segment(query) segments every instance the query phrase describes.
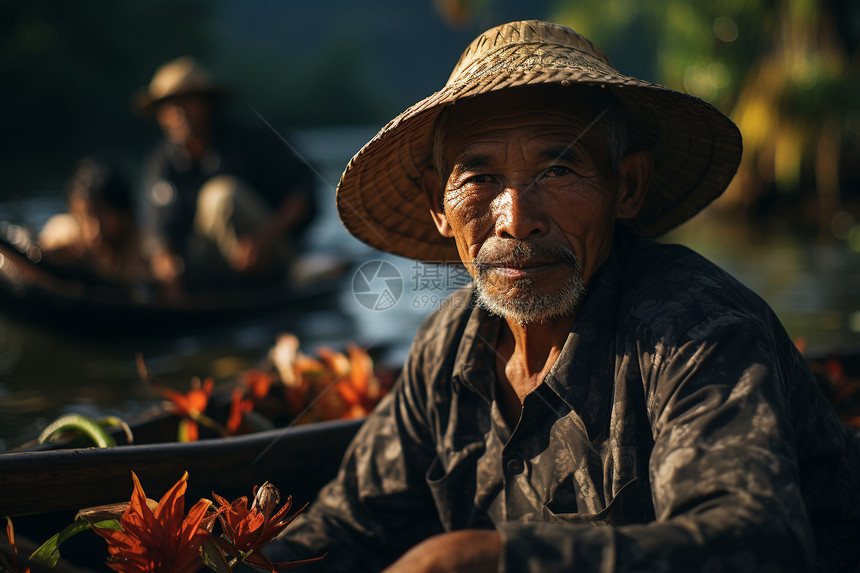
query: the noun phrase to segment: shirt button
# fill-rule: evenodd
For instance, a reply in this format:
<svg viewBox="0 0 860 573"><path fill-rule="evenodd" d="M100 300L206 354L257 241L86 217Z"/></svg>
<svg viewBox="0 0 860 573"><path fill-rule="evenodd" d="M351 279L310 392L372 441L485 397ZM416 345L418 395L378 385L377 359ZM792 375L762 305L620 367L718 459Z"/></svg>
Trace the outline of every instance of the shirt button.
<svg viewBox="0 0 860 573"><path fill-rule="evenodd" d="M507 462L507 469L510 474L518 474L522 472L524 468L524 465L522 461L518 459L512 459Z"/></svg>

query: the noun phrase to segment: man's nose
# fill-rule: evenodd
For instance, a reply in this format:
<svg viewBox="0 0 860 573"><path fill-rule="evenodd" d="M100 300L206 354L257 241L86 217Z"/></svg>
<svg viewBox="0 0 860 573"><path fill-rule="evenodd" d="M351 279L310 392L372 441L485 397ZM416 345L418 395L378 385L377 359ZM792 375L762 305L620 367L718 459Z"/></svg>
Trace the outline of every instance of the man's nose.
<svg viewBox="0 0 860 573"><path fill-rule="evenodd" d="M500 196L494 201L496 235L501 238L508 238L525 239L533 234L542 234L546 232L548 227L547 215L544 211L543 204L538 191L532 184L527 183L522 185L508 185Z"/></svg>

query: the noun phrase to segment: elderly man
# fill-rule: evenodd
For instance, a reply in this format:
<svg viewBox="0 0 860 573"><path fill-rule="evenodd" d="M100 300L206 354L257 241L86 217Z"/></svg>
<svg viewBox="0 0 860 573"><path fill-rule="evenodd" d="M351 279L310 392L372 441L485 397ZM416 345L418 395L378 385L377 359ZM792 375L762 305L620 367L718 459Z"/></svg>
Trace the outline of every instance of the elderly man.
<svg viewBox="0 0 860 573"><path fill-rule="evenodd" d="M474 286L454 293L418 332L398 385L361 428L336 478L271 551L276 559L328 554L318 565L322 570L415 572L428 571L828 571L855 570L860 532L860 447L825 402L803 360L768 305L724 272L686 248L648 240L690 217L722 192L734 173L741 153L740 134L729 120L703 101L618 73L587 39L561 26L531 20L499 26L478 37L466 50L445 88L401 114L354 157L341 179L337 201L343 221L355 236L381 249L427 261L461 260L475 278Z"/></svg>

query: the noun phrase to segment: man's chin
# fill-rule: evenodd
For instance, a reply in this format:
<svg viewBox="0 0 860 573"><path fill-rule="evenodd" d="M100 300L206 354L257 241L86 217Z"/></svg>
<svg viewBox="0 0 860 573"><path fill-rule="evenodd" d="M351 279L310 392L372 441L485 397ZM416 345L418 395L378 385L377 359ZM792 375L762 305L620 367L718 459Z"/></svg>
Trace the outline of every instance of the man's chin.
<svg viewBox="0 0 860 573"><path fill-rule="evenodd" d="M479 276L476 280L479 303L489 312L522 325L540 323L576 313L584 292L584 286L580 280L573 278L567 281L559 288L547 291L538 291L528 280L502 291Z"/></svg>

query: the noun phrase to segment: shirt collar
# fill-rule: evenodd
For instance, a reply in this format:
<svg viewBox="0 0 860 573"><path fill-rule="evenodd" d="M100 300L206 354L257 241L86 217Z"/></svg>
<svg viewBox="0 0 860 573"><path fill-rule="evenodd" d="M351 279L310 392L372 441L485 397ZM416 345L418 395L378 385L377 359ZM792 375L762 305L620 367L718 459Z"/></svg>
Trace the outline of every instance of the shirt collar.
<svg viewBox="0 0 860 573"><path fill-rule="evenodd" d="M494 395L495 372L496 342L501 324L501 318L491 314L477 303L477 294L473 288L471 303L472 309L459 343L453 369L453 378L455 382L459 382L470 388L490 403Z"/></svg>
<svg viewBox="0 0 860 573"><path fill-rule="evenodd" d="M591 280L584 300L559 357L543 383L559 397L582 420L589 438L595 438L609 412L613 398L618 310L621 293L621 275L617 252L620 241L617 233L609 256ZM494 397L496 343L502 319L492 315L476 303L476 295L473 291L471 312L459 343L452 373L455 383L462 383L490 402Z"/></svg>
<svg viewBox="0 0 860 573"><path fill-rule="evenodd" d="M621 274L615 246L611 253L590 282L586 296L557 361L544 380L544 384L556 394L583 422L589 439L596 438L610 409L613 400L614 376L617 357L616 352L616 338L621 286Z"/></svg>

